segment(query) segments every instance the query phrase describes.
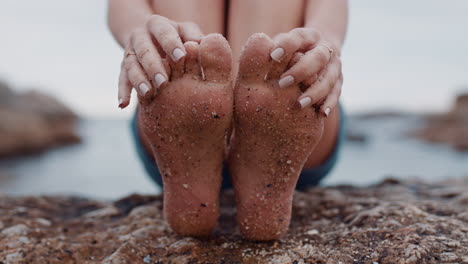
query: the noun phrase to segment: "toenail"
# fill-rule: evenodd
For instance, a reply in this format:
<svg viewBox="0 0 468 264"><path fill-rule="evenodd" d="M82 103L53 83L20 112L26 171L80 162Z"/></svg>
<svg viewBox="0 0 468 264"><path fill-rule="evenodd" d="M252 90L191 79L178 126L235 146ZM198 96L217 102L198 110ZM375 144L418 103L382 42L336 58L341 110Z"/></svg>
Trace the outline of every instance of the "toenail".
<svg viewBox="0 0 468 264"><path fill-rule="evenodd" d="M177 48L175 49L174 50L172 54L173 56L173 60L176 62L180 60L181 58L185 56L185 54L181 49Z"/></svg>
<svg viewBox="0 0 468 264"><path fill-rule="evenodd" d="M310 105L311 103L311 99L309 97L305 97L301 99L300 98L299 102L301 106L301 108L304 108Z"/></svg>
<svg viewBox="0 0 468 264"><path fill-rule="evenodd" d="M121 109L123 106L123 99L121 98L120 97L118 101L118 105Z"/></svg>
<svg viewBox="0 0 468 264"><path fill-rule="evenodd" d="M149 91L149 87L144 83L141 83L138 88L139 88L139 90L142 96L143 96Z"/></svg>
<svg viewBox="0 0 468 264"><path fill-rule="evenodd" d="M166 79L162 74L158 73L157 73L154 78L155 80L156 88L160 88L160 87L166 80Z"/></svg>
<svg viewBox="0 0 468 264"><path fill-rule="evenodd" d="M327 117L329 116L331 109L328 107L327 107L324 112Z"/></svg>
<svg viewBox="0 0 468 264"><path fill-rule="evenodd" d="M272 59L278 62L280 62L280 61L284 54L284 49L282 48L276 48L276 49L272 51L270 55Z"/></svg>
<svg viewBox="0 0 468 264"><path fill-rule="evenodd" d="M283 77L283 78L279 80L278 85L279 83L280 88L284 88L289 86L293 84L294 82L294 77L290 75L289 75L285 77Z"/></svg>

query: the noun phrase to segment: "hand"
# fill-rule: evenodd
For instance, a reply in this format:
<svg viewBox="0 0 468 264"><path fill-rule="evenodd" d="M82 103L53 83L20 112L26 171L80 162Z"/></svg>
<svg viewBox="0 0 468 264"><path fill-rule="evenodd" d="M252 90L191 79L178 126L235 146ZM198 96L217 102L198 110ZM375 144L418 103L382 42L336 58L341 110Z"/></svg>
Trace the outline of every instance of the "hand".
<svg viewBox="0 0 468 264"><path fill-rule="evenodd" d="M339 55L339 50L336 46L322 38L318 32L310 28L296 28L287 33L283 33L276 36L274 40L276 46L271 53L272 59L278 62L285 60L291 60L291 67L281 75L279 83L280 87L286 87L295 84L302 84L308 87L298 100L302 108L315 104L321 104L321 111L326 117L334 109L338 102L343 81L341 62Z"/></svg>
<svg viewBox="0 0 468 264"><path fill-rule="evenodd" d="M119 79L119 107L124 108L129 105L130 99L131 89L135 88L140 96L145 96L150 91L154 92L169 80L170 69L165 62L166 58L176 62L182 61L186 54L183 43L189 41L199 42L204 35L196 24L188 22L184 23L177 23L159 15L152 15L145 25L134 30L130 35L129 40L126 46Z"/></svg>

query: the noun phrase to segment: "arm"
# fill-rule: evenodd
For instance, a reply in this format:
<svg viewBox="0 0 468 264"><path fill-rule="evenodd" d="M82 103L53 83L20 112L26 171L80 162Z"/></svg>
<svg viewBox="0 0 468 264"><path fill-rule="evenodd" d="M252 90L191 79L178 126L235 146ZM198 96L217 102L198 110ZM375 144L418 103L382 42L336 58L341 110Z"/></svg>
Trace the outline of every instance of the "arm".
<svg viewBox="0 0 468 264"><path fill-rule="evenodd" d="M321 111L326 117L333 111L338 102L341 90L343 80L340 55L346 32L348 16L348 9L347 0L308 0L304 13L305 22L304 28L296 28L287 33L277 35L274 40L277 47L272 51L271 56L273 60L280 61L286 58L299 57L291 68L282 74L279 83L280 87L288 86L294 83L301 83L308 87L298 99L299 104L303 107L308 107L312 104L321 105Z"/></svg>
<svg viewBox="0 0 468 264"><path fill-rule="evenodd" d="M176 62L183 58L186 54L185 48L183 42L190 41L194 41L199 42L203 34L197 25L189 22L177 23L165 17L154 14L148 0L109 0L108 11L108 23L111 31L116 40L125 51L120 74L118 92L119 107L124 108L130 103L130 97L132 88L136 89L141 97L151 97L154 93L154 89L158 89L169 80L168 75L163 64L163 58L169 57Z"/></svg>
<svg viewBox="0 0 468 264"><path fill-rule="evenodd" d="M134 0L130 1L126 0L109 0L108 5L108 24L111 32L118 43L123 47L128 43L131 33L137 28L143 26L147 21L153 14L152 8L147 0Z"/></svg>
<svg viewBox="0 0 468 264"><path fill-rule="evenodd" d="M334 48L341 49L342 45L343 45L347 29L348 19L348 0L308 0L306 5L305 18L305 27L312 28L320 32L321 32L323 40L330 41Z"/></svg>

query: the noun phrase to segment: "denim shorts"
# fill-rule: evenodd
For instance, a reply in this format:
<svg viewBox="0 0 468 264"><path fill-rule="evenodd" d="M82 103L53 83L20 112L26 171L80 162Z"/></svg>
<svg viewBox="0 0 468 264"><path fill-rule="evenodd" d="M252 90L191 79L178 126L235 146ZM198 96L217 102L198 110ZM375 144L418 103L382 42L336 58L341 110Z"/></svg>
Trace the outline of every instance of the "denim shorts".
<svg viewBox="0 0 468 264"><path fill-rule="evenodd" d="M324 177L329 174L337 162L341 148L345 138L345 132L346 118L342 106L339 104L340 118L340 124L337 141L333 151L327 160L319 166L312 168L303 169L297 182L296 189L301 190L314 186L317 186ZM163 187L163 181L155 160L151 154L147 152L143 146L139 135L137 121L137 115L135 114L131 121L131 132L137 153L147 173L153 181L161 187ZM222 181L222 189L227 189L232 188L230 177L227 167L225 165L222 171L223 180Z"/></svg>

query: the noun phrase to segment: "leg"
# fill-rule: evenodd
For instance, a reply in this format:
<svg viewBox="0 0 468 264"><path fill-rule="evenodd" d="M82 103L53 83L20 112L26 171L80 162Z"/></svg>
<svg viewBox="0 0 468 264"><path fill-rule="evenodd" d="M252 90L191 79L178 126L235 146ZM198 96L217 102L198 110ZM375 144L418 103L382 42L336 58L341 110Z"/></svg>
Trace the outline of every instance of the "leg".
<svg viewBox="0 0 468 264"><path fill-rule="evenodd" d="M242 233L249 239L258 240L276 239L286 232L289 224L292 196L300 173L303 168L313 168L322 164L331 154L335 146L339 124L339 111L333 111L326 120L311 108L299 110L295 105L298 96L301 92L297 86L287 90L277 90L277 75L283 73L288 66L272 64L267 47L272 43L266 36L256 36L248 41L241 55L238 80L235 86L235 136L232 141L229 163L238 202L238 219ZM228 32L235 56L240 53L240 47L253 32L266 32L272 36L301 26L303 1L292 1L266 4L261 1L232 1ZM275 22L265 19L261 14L267 17L275 17ZM252 10L261 10L259 15L253 14ZM262 5L258 9L251 6L255 4ZM268 73L267 81L262 78ZM257 28L249 26L256 24Z"/></svg>
<svg viewBox="0 0 468 264"><path fill-rule="evenodd" d="M237 0L230 2L228 21L227 29L228 28L227 37L233 51L233 59L237 62L242 48L246 41L252 34L260 32L264 33L271 37L283 32L287 32L294 28L301 27L303 20L303 15L304 1L302 0Z"/></svg>
<svg viewBox="0 0 468 264"><path fill-rule="evenodd" d="M155 13L161 15L178 22L192 22L198 25L205 34L216 33L224 34L225 1L211 0L192 0L188 1L184 0L151 0L152 5Z"/></svg>
<svg viewBox="0 0 468 264"><path fill-rule="evenodd" d="M303 17L304 1L300 0L285 1L281 0L238 0L230 2L228 21L228 39L232 48L234 61L238 61L242 47L251 35L258 32L262 32L272 37L280 33L288 32L295 28L303 26ZM313 168L319 166L329 157L335 146L339 128L339 111L335 110L324 121L324 131L323 136L306 163L304 168ZM233 71L237 71L236 67Z"/></svg>
<svg viewBox="0 0 468 264"><path fill-rule="evenodd" d="M158 90L157 95L145 95L140 101L138 112L138 125L143 143L146 149L153 153L163 179L164 187L164 211L166 219L173 230L182 235L190 235L197 236L208 235L216 225L219 212L218 199L221 181L221 170L224 158L226 138L231 124L232 116L231 52L227 42L221 35L216 34L206 36L199 45L194 42L186 42L187 57L176 63L170 61L171 76L169 82Z"/></svg>

